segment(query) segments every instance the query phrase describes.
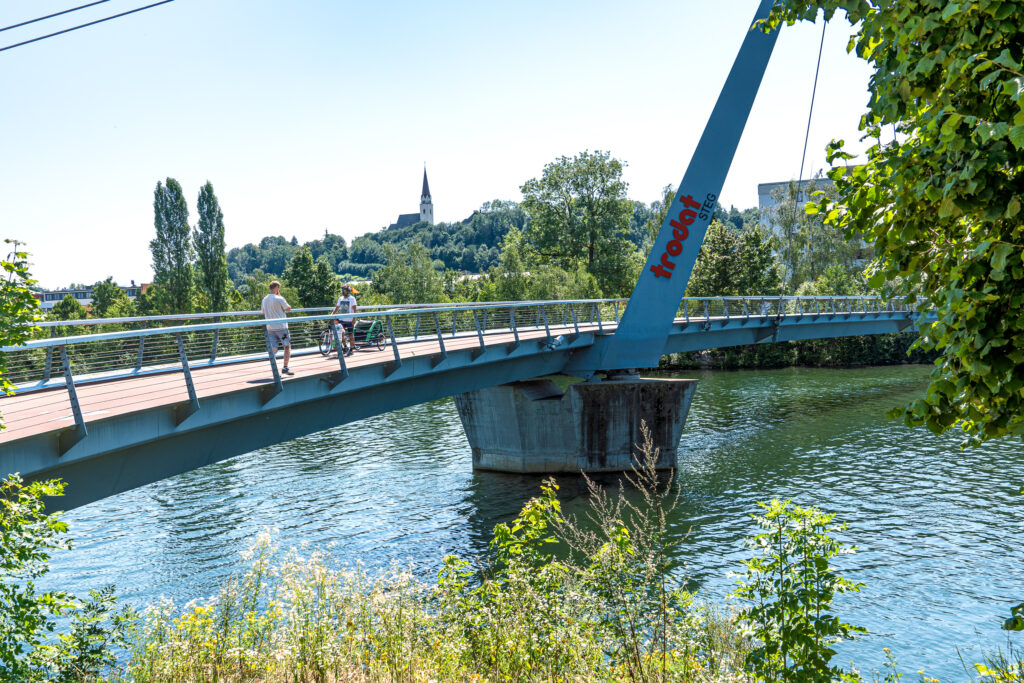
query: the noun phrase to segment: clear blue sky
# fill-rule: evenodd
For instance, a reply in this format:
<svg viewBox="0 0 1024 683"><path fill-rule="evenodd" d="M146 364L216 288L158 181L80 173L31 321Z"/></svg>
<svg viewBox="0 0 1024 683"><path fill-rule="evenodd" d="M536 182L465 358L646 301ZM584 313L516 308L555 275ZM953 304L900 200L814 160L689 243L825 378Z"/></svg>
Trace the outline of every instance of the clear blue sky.
<svg viewBox="0 0 1024 683"><path fill-rule="evenodd" d="M151 279L152 193L157 181L171 175L183 185L193 213L199 186L210 179L223 208L229 249L274 233L309 241L329 230L350 239L417 210L423 163L427 165L437 221L459 221L491 198L520 200L519 186L558 156L601 148L626 162L630 198L651 202L666 184L678 184L756 7L756 0L532 1L511 3L177 0L167 5L0 54L2 157L0 168L0 236L26 240L40 284L52 287L113 276L121 283ZM757 183L797 177L821 25L784 27L722 195L725 205L755 206ZM844 51L851 29L837 18L828 28L808 157L810 170L824 166L824 145L834 137L857 140L856 123L867 101L868 68ZM1 46L146 4L149 0L112 0L102 5L0 35ZM0 27L80 4L85 0L7 0L0 5Z"/></svg>

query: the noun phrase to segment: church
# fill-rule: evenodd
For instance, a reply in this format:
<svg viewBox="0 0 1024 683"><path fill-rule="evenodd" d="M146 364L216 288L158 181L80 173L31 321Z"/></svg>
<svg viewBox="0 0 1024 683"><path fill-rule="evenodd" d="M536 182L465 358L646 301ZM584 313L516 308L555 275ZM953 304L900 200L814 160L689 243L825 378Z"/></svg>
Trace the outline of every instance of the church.
<svg viewBox="0 0 1024 683"><path fill-rule="evenodd" d="M403 214L399 215L397 221L385 228L389 230L405 227L421 221L424 221L432 225L434 222L433 207L428 182L426 170L424 166L423 180L419 213Z"/></svg>

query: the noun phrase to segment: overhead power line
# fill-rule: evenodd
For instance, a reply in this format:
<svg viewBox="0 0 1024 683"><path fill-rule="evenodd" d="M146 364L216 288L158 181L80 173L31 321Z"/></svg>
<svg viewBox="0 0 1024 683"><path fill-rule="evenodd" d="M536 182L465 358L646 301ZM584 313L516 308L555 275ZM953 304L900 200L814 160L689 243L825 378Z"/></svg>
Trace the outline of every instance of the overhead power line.
<svg viewBox="0 0 1024 683"><path fill-rule="evenodd" d="M24 26L51 18L83 9L110 1L108 0L95 0L97 1L58 12L22 22L1 28L0 27L0 32Z"/></svg>
<svg viewBox="0 0 1024 683"><path fill-rule="evenodd" d="M152 4L116 14L59 31L3 47L0 47L1 52L50 38L83 28L135 13L174 1L175 0L162 0Z"/></svg>

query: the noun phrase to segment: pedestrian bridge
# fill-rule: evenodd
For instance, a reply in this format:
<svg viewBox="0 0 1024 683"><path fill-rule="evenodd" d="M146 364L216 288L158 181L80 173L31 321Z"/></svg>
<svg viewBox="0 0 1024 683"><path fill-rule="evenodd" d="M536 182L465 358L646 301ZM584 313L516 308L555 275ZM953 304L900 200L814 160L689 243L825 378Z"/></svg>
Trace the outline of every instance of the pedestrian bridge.
<svg viewBox="0 0 1024 683"><path fill-rule="evenodd" d="M264 343L264 321L254 312L42 323L43 336L18 347L5 347L9 378L17 384L16 394L0 399L6 429L0 433L0 470L34 478L62 477L70 483L62 506L72 507L282 441L418 403L521 380L562 373L594 376L594 372L576 367L583 355L612 340L625 308L626 300L514 302L479 305L428 305L361 310L355 317L375 323L383 334L347 357L321 353L317 343L331 316L310 308L289 319L293 348L290 376L284 376ZM909 306L868 297L683 298L661 354L770 342L898 332L910 326L918 314Z"/></svg>

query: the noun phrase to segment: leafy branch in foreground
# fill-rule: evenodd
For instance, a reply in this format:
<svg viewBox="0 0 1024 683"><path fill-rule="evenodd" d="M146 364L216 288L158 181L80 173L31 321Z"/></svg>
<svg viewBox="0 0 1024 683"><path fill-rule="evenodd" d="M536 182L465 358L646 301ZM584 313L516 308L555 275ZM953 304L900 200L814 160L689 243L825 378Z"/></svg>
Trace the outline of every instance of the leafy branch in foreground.
<svg viewBox="0 0 1024 683"><path fill-rule="evenodd" d="M966 4L936 0L908 3L891 0L777 0L769 25L814 19L822 9L826 20L842 9L855 29L848 48L872 66L869 105L859 124L865 138L873 141L864 164L830 171L839 195L808 208L826 214L826 222L875 245L870 282L889 296L903 296L936 316L919 323L921 348L942 350L926 395L899 412L909 425L926 425L937 433L959 426L972 442L1008 435L1024 436L1024 218L1021 193L1024 159L1024 9L1022 0L980 0ZM840 140L829 145L829 162L851 160ZM883 129L895 139L883 144Z"/></svg>

